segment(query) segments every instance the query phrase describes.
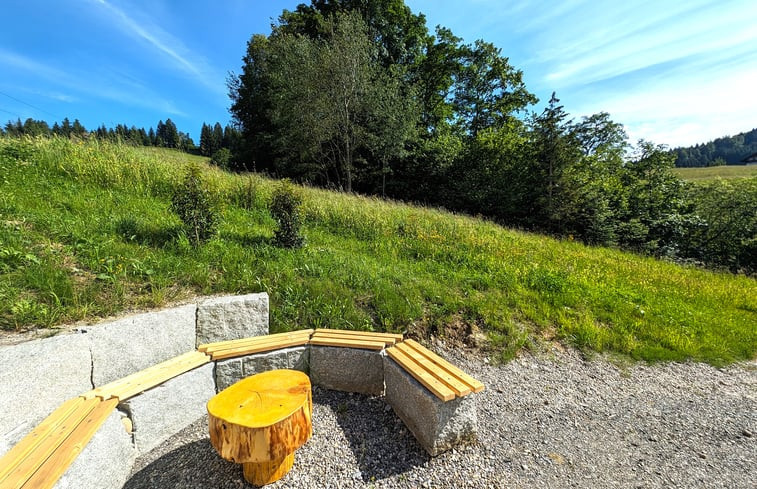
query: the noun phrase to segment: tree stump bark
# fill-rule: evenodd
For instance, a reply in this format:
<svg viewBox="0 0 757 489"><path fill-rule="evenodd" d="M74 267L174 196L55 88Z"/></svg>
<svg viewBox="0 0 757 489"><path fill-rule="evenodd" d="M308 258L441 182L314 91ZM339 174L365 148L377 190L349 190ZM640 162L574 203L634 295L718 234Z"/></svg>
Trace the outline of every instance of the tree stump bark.
<svg viewBox="0 0 757 489"><path fill-rule="evenodd" d="M290 470L294 461L294 451L312 436L312 397L310 380L304 373L292 370L275 370L245 378L216 395L208 403L210 441L221 457L232 462L243 464L244 479L255 485L261 486L278 480Z"/></svg>

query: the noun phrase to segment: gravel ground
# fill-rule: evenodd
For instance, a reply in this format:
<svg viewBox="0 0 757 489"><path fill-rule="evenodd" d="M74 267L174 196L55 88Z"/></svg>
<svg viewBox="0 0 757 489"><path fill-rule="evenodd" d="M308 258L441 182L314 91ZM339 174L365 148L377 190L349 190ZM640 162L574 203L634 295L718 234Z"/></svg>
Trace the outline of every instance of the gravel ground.
<svg viewBox="0 0 757 489"><path fill-rule="evenodd" d="M435 344L434 349L486 384L486 390L477 395L479 432L477 441L431 459L382 399L314 388L313 438L296 452L294 468L281 480L266 487L277 488L425 487L527 488L608 487L757 488L757 364L753 362L721 369L694 363L649 366L641 364L618 365L603 358L587 361L574 351L555 350L538 356L526 355L503 366L492 366L483 358L462 350L450 350ZM203 418L138 460L127 488L251 488L242 478L241 467L220 459L208 442L207 418Z"/></svg>

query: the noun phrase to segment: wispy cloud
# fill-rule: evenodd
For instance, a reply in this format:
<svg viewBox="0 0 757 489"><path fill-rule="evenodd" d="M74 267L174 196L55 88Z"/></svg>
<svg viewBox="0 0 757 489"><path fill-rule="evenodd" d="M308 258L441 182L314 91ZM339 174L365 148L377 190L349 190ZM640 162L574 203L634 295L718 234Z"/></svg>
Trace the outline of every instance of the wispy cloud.
<svg viewBox="0 0 757 489"><path fill-rule="evenodd" d="M223 76L213 72L209 67L208 61L194 54L185 46L183 42L160 27L154 21L141 14L138 20L120 8L105 0L94 0L96 4L102 7L102 11L113 24L128 35L144 42L160 54L170 60L175 67L207 87L225 94L225 86L223 82ZM134 12L134 7L129 9ZM198 60L194 62L189 59Z"/></svg>
<svg viewBox="0 0 757 489"><path fill-rule="evenodd" d="M82 72L61 69L46 63L41 63L19 54L6 50L0 49L0 65L5 73L19 77L31 75L37 83L43 80L55 89L32 88L19 84L13 87L14 93L24 92L31 93L60 101L72 103L80 99L74 95L61 93L61 88L80 95L84 100L93 97L114 101L127 106L150 108L173 115L185 116L185 112L178 109L174 103L145 86L130 76L113 72L100 72L93 70Z"/></svg>

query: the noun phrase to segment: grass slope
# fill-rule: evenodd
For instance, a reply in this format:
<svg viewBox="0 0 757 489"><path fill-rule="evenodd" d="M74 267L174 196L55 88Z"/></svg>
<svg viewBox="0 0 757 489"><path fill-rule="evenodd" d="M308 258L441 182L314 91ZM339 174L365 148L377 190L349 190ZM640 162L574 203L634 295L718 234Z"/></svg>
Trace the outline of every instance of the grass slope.
<svg viewBox="0 0 757 489"><path fill-rule="evenodd" d="M270 244L274 224L265 207L276 182L260 178L230 175L205 166L204 173L209 189L224 203L218 236L199 248L192 248L181 232L179 220L169 211L170 194L191 157L172 151L63 140L0 139L0 327L7 329L42 327L113 314L132 308L154 307L195 294L265 292L271 295L272 331L317 327L388 330L449 335L481 329L487 333L497 354L506 359L520 349L556 339L590 351L614 351L649 360L701 360L716 364L755 357L757 342L757 280L683 267L627 253L508 230L488 222L435 210L312 189L304 189L306 247L294 251L275 248Z"/></svg>
<svg viewBox="0 0 757 489"><path fill-rule="evenodd" d="M676 175L682 179L695 182L709 181L717 179L752 178L757 176L757 165L745 166L747 165L722 165L724 166L688 168L676 168L673 170Z"/></svg>

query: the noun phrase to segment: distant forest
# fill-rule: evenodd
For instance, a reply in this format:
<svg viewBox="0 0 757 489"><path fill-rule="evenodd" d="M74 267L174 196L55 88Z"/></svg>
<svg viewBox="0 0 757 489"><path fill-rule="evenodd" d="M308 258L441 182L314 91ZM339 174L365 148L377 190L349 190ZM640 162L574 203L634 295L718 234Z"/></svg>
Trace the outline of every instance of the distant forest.
<svg viewBox="0 0 757 489"><path fill-rule="evenodd" d="M706 143L689 147L677 148L671 151L677 156L676 167L700 167L743 164L742 160L750 155L757 153L757 128L750 131L732 136L722 137Z"/></svg>
<svg viewBox="0 0 757 489"><path fill-rule="evenodd" d="M22 123L20 119L7 122L4 127L0 127L0 136L53 136L86 138L93 137L103 140L145 146L173 148L210 157L216 156L217 163L227 164L229 156L239 144L240 132L229 125L222 127L218 121L213 125L203 123L199 147L188 134L178 130L174 122L169 117L164 123L161 119L157 125L157 129L151 127L147 130L133 125L119 124L108 129L104 124L94 130L87 130L77 118L72 122L66 117L59 123L55 121L51 127L46 121L29 118ZM223 155L219 154L219 150L226 150Z"/></svg>

